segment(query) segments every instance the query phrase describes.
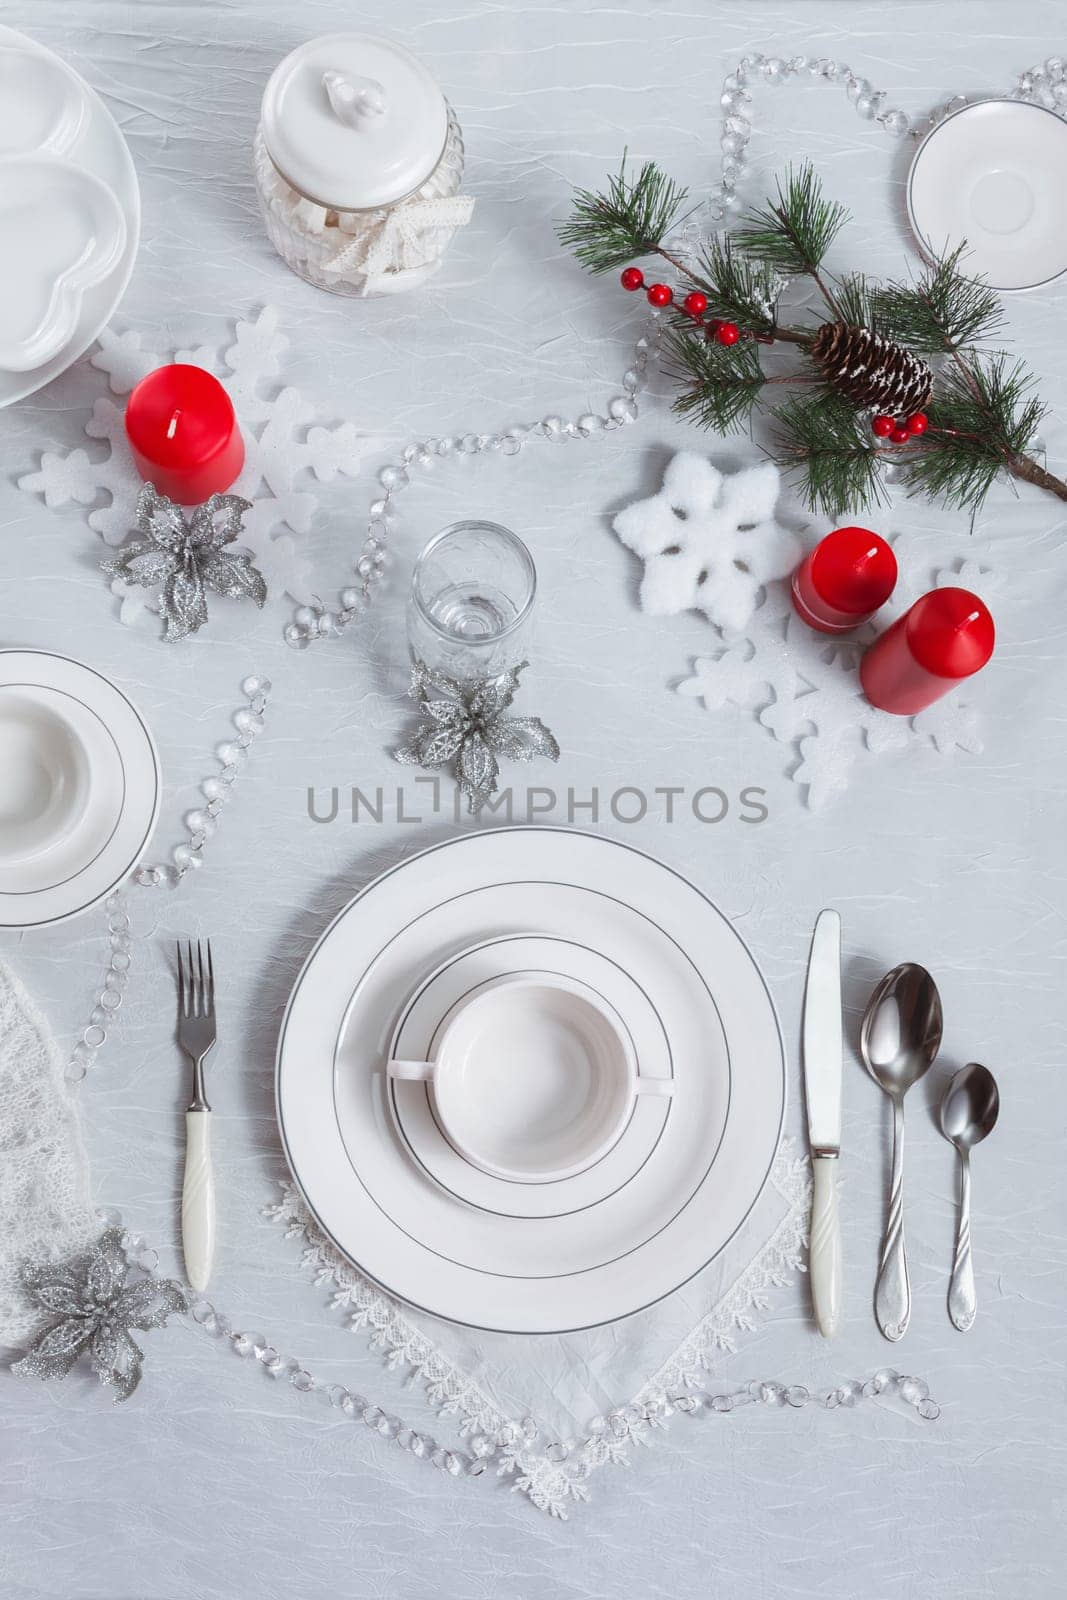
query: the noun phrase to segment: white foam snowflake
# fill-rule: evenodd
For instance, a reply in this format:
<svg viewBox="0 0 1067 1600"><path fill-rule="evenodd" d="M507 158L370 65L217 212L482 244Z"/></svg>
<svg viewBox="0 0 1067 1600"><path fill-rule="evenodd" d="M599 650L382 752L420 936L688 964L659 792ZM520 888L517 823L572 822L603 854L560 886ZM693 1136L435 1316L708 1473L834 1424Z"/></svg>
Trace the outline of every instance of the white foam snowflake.
<svg viewBox="0 0 1067 1600"><path fill-rule="evenodd" d="M977 754L982 749L977 713L966 692L955 691L914 717L898 717L878 711L864 698L857 673L859 659L872 638L914 601L923 586L904 580L877 620L846 639L831 639L808 628L794 612L785 586L773 586L755 612L746 638L731 640L720 632L714 653L695 659L693 674L675 685L681 695L701 701L709 712L730 703L755 709L758 722L797 758L789 776L803 790L808 807L816 810L846 787L853 764L865 753L885 753L920 745L944 755L958 749ZM934 572L933 585L970 588L987 599L1000 586L998 576L972 559Z"/></svg>
<svg viewBox="0 0 1067 1600"><path fill-rule="evenodd" d="M249 549L273 596L287 593L300 604L313 600L310 567L297 536L309 531L318 502L307 482L329 483L338 476L356 477L364 457L380 449L385 441L350 422L325 427L314 406L295 388L276 385L288 339L279 330L278 311L266 306L253 320L236 322L232 341L218 351L208 346L169 353L144 348L140 333L104 330L90 364L107 375L111 394L125 397L145 374L170 360L202 366L220 378L233 401L246 447L245 465L231 491L253 502L242 529L242 545ZM88 522L108 546L121 546L134 526L136 501L142 484L129 452L124 425L124 407L105 394L96 400L84 431L90 439L106 443L107 455L96 461L85 449L42 453L38 470L19 479L20 489L42 495L50 510L72 503L90 507ZM116 579L112 584L123 622L132 624L150 619L151 596Z"/></svg>
<svg viewBox="0 0 1067 1600"><path fill-rule="evenodd" d="M800 558L798 535L773 520L780 487L780 472L771 462L725 474L702 455L689 451L677 454L667 466L660 491L625 508L616 515L612 526L623 543L646 562L639 600L647 614L672 615L695 608L724 630L737 633L749 624L766 584L789 573Z"/></svg>

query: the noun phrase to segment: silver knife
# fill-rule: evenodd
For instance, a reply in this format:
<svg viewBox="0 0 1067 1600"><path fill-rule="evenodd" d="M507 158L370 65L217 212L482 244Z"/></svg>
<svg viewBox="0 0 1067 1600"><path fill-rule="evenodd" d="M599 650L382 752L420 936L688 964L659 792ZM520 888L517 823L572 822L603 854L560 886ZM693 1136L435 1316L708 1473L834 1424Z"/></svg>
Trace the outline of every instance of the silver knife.
<svg viewBox="0 0 1067 1600"><path fill-rule="evenodd" d="M813 1191L809 1259L813 1309L819 1331L827 1338L835 1333L839 1320L842 1290L842 1259L836 1183L837 1161L840 1153L842 1096L842 1016L840 962L841 924L838 912L824 909L816 920L809 958L803 1016L803 1066L813 1178Z"/></svg>

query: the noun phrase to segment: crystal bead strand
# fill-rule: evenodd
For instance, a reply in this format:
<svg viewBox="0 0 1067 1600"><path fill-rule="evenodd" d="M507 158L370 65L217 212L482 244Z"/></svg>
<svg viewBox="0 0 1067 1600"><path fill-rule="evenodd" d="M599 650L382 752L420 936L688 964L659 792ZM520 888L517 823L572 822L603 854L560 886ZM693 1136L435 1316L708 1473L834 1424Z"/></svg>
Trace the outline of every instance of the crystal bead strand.
<svg viewBox="0 0 1067 1600"><path fill-rule="evenodd" d="M1067 114L1067 63L1061 57L1050 57L1043 62L1026 70L1019 75L1011 91L1011 98L1034 103L1055 111L1062 115Z"/></svg>
<svg viewBox="0 0 1067 1600"><path fill-rule="evenodd" d="M840 86L861 120L874 121L892 136L921 140L933 127L969 103L968 95L955 94L926 117L913 122L901 109L885 105L887 95L844 63L829 58L798 55L787 58L752 52L742 57L723 81L720 103L723 114L720 143L722 161L719 184L708 202L708 216L713 223L720 223L742 208L736 185L746 174L745 158L752 129L752 87L755 82L784 83L799 77L807 77ZM1067 62L1061 57L1053 57L1020 73L1008 97L1033 102L1067 116Z"/></svg>
<svg viewBox="0 0 1067 1600"><path fill-rule="evenodd" d="M241 685L248 704L239 708L232 717L236 738L222 742L215 751L222 770L203 779L199 788L206 804L188 811L184 819L188 839L173 848L171 865L141 865L136 874L136 882L142 886L175 888L189 871L199 868L206 843L215 833L218 816L230 793L250 749L264 725L264 717L271 687L269 679L250 675Z"/></svg>
<svg viewBox="0 0 1067 1600"><path fill-rule="evenodd" d="M200 866L205 845L214 832L217 818L253 742L262 729L271 686L268 679L252 675L243 681L242 690L248 704L237 709L232 718L237 737L220 745L216 753L221 764L220 773L205 778L200 786L205 805L186 813L187 841L173 848L171 866L143 865L136 870L132 881L141 887L177 887L187 872ZM83 1080L107 1038L108 1028L121 1006L129 980L133 942L126 890L115 889L105 901L110 954L102 985L97 994L87 1024L73 1048L65 1070L66 1080L73 1085Z"/></svg>
<svg viewBox="0 0 1067 1600"><path fill-rule="evenodd" d="M95 998L88 1023L74 1046L65 1070L66 1080L73 1085L80 1082L93 1064L100 1049L106 1041L108 1029L121 1006L127 986L132 958L132 935L126 893L119 889L112 892L105 901L109 942L109 958L102 985Z"/></svg>
<svg viewBox="0 0 1067 1600"><path fill-rule="evenodd" d="M745 159L752 130L752 85L757 81L780 84L802 76L839 85L861 119L876 122L894 137L902 137L910 131L910 120L903 111L885 104L887 96L843 63L825 57L811 58L800 54L788 58L753 52L742 57L724 79L720 101L723 114L720 139L722 161L719 183L708 201L708 217L717 224L742 208L736 185L746 174Z"/></svg>
<svg viewBox="0 0 1067 1600"><path fill-rule="evenodd" d="M552 414L535 424L516 424L496 433L466 433L408 443L399 460L381 468L377 478L382 492L369 507L366 539L354 566L358 584L340 590L336 611L320 604L299 606L284 630L285 641L294 649L304 649L315 640L335 637L364 614L386 567L389 523L398 495L411 483L413 472L430 469L439 461L461 456L495 452L507 456L517 456L528 443L537 439L560 443L622 428L638 419L638 394L645 382L648 363L659 342L661 313L653 309L644 333L636 340L633 359L622 380L622 392L609 401L604 415L590 412L571 420Z"/></svg>
<svg viewBox="0 0 1067 1600"><path fill-rule="evenodd" d="M261 1334L234 1328L230 1320L202 1295L191 1298L190 1313L194 1322L209 1336L223 1340L239 1357L255 1359L273 1380L287 1382L300 1394L318 1393L347 1418L365 1425L372 1433L453 1476L458 1476L472 1469L475 1458L441 1445L430 1436L409 1426L399 1417L375 1405L364 1397L337 1383L324 1383L293 1357L285 1356ZM132 1240L133 1247L143 1246L143 1240Z"/></svg>

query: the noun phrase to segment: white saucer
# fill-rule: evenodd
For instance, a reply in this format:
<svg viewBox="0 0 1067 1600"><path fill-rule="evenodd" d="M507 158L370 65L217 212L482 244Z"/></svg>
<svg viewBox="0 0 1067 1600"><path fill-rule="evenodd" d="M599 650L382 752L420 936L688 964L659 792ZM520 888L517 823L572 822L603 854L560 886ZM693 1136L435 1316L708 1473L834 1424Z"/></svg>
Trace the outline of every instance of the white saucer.
<svg viewBox="0 0 1067 1600"><path fill-rule="evenodd" d="M409 859L377 880L338 916L313 950L290 997L279 1040L276 1086L280 1129L291 1168L314 1216L339 1249L387 1290L430 1312L485 1329L535 1334L589 1327L637 1312L683 1284L719 1252L745 1220L769 1176L780 1132L784 1103L784 1058L774 1010L759 971L731 926L691 884L648 856L607 838L563 829L505 828L465 835ZM519 934L531 927L599 949L639 978L667 1027L676 1083L674 1101L655 1155L618 1192L578 1214L530 1218L498 1215L454 1200L415 1166L388 1109L383 1065L400 1011L426 969L479 938Z"/></svg>
<svg viewBox="0 0 1067 1600"><path fill-rule="evenodd" d="M109 680L82 663L49 652L0 650L0 701L6 690L17 690L19 700L62 714L84 752L88 769L88 794L85 808L59 826L43 847L19 858L17 849L0 862L0 927L25 928L58 922L89 908L105 897L129 872L142 855L158 816L160 785L158 758L146 723L125 694Z"/></svg>
<svg viewBox="0 0 1067 1600"><path fill-rule="evenodd" d="M617 1142L598 1162L573 1177L551 1181L511 1182L476 1168L454 1149L434 1115L432 1098L425 1083L392 1079L388 1086L388 1104L413 1160L452 1197L503 1216L534 1217L569 1215L601 1202L632 1179L656 1149L670 1110L671 1100L638 1096L630 1119ZM424 981L401 1015L388 1054L414 1060L428 1054L441 1019L459 999L484 982L512 972L534 970L584 982L602 996L620 1016L634 1048L641 1071L658 1078L673 1076L669 1042L663 1024L649 996L627 972L603 955L573 940L529 936L488 941L450 958Z"/></svg>
<svg viewBox="0 0 1067 1600"><path fill-rule="evenodd" d="M967 275L985 277L993 288L1007 292L1045 285L1067 270L1067 123L1056 113L1037 105L1010 100L989 100L964 107L934 128L919 145L908 177L907 198L911 226L924 253L938 259L966 241L962 268Z"/></svg>
<svg viewBox="0 0 1067 1600"><path fill-rule="evenodd" d="M122 219L124 239L104 274L97 282L85 283L67 341L41 364L28 371L0 371L0 408L37 391L76 361L110 321L129 281L138 248L140 224L140 195L132 158L120 130L99 96L55 54L18 31L0 24L0 49L21 51L26 57L25 86L34 85L32 117L21 116L18 104L8 107L7 121L0 115L0 131L7 154L13 159L35 153L28 147L39 137L38 150L51 155L59 154L111 191ZM8 78L13 72L11 56L3 57ZM42 98L47 83L49 99Z"/></svg>

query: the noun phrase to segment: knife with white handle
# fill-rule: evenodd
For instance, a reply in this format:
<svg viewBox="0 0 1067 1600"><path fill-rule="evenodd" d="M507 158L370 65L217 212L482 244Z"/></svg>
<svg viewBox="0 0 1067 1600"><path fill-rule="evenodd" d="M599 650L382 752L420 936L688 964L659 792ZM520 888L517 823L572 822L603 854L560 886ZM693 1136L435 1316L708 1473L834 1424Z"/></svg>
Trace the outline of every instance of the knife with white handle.
<svg viewBox="0 0 1067 1600"><path fill-rule="evenodd" d="M841 923L839 913L824 909L816 920L809 958L803 1015L802 1052L809 1139L813 1172L813 1190L809 1258L813 1310L819 1331L826 1337L833 1336L839 1323L842 1292L842 1258L836 1180L841 1138L842 1076L843 1049L840 962Z"/></svg>

